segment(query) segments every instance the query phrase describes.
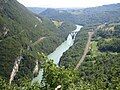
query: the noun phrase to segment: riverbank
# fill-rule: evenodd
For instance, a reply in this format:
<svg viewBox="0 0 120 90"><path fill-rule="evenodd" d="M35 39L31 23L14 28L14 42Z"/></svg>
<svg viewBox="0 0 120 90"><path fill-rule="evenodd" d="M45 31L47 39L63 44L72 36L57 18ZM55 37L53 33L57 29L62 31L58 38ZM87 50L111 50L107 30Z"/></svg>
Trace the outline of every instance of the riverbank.
<svg viewBox="0 0 120 90"><path fill-rule="evenodd" d="M82 27L83 26L77 25L76 24L76 29L69 34L66 41L65 41L59 46L58 46L54 52L48 55L48 59L50 59L54 61L54 63L58 65L61 57L62 57L63 53L69 49L73 44L75 40L75 38L77 34L79 32ZM40 83L42 79L43 74L43 70L42 68L39 72L38 76L33 79L32 83L35 82L39 82ZM73 38L71 37L75 37ZM73 35L74 36L72 36L72 35Z"/></svg>
<svg viewBox="0 0 120 90"><path fill-rule="evenodd" d="M79 31L74 42L74 45L68 50L64 53L60 60L59 65L60 66L65 66L67 68L75 68L75 67L81 58L83 54L85 48L88 38L88 32L92 30L88 27L83 27L80 32Z"/></svg>
<svg viewBox="0 0 120 90"><path fill-rule="evenodd" d="M77 34L80 30L82 27L83 26L77 25L76 24L76 29L69 34L66 41L64 41L61 45L57 47L55 51L48 55L48 59L54 60L54 63L57 64L59 63L61 56L62 58L63 53L67 51L74 43L75 38Z"/></svg>

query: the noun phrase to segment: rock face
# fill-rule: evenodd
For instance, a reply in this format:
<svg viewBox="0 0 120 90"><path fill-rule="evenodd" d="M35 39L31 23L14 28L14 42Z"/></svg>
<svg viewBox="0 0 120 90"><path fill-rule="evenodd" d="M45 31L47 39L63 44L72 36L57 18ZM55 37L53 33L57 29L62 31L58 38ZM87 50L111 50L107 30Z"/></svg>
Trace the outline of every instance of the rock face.
<svg viewBox="0 0 120 90"><path fill-rule="evenodd" d="M36 64L33 71L33 75L36 77L38 75L39 71L39 67L38 60L35 61Z"/></svg>
<svg viewBox="0 0 120 90"><path fill-rule="evenodd" d="M54 89L56 90L60 90L61 89L61 85L59 85Z"/></svg>
<svg viewBox="0 0 120 90"><path fill-rule="evenodd" d="M20 56L16 58L14 64L13 69L10 76L9 84L11 84L11 83L14 79L14 78L17 73L18 72L20 63L23 57L21 56Z"/></svg>

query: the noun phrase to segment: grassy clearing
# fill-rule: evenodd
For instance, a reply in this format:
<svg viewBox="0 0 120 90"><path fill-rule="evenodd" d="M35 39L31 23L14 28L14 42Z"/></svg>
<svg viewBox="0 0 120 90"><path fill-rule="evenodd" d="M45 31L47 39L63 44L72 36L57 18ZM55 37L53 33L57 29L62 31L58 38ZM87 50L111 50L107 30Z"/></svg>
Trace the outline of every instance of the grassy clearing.
<svg viewBox="0 0 120 90"><path fill-rule="evenodd" d="M96 41L92 41L91 46L91 53L92 57L96 57L97 56L99 51L98 52L97 42Z"/></svg>
<svg viewBox="0 0 120 90"><path fill-rule="evenodd" d="M61 26L63 22L59 21L52 21L56 27L60 27Z"/></svg>

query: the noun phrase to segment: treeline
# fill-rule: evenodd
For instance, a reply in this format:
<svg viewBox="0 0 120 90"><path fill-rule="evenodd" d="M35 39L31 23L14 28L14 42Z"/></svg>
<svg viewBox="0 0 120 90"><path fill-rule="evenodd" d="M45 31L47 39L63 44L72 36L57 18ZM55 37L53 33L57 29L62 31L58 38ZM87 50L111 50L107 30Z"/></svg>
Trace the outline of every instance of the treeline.
<svg viewBox="0 0 120 90"><path fill-rule="evenodd" d="M120 9L120 5L119 3L117 4L106 5L104 6L91 8L79 9L68 9L66 10L62 9L64 10L54 9L49 9L49 8L40 13L41 14L50 18L54 19L58 19L64 21L69 21L77 24L84 25L91 25L108 23L116 23L120 22L119 16L120 18L120 12L119 7Z"/></svg>

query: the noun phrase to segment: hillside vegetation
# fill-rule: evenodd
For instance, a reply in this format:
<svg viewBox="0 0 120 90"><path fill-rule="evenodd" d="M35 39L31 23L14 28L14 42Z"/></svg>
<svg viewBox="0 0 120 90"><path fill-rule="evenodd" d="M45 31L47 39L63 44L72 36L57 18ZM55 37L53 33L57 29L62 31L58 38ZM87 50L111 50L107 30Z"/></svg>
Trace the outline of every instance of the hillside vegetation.
<svg viewBox="0 0 120 90"><path fill-rule="evenodd" d="M63 9L65 10L59 9L55 10L53 9L49 9L43 10L43 12L38 15L31 12L25 7L19 3L15 0L0 0L0 90L60 90L116 90L120 90L120 30L120 4L115 4L92 8L82 9ZM69 33L77 27L72 23L84 25L82 29L78 33L74 42L73 46L69 47L71 48L65 52L60 60L59 65L54 64L52 60L48 60L47 55L54 51L63 41L65 41ZM39 84L38 82L32 83L33 78L37 76L40 69L44 71L43 72L42 80ZM82 56L84 56L80 65L78 63L81 59ZM91 31L92 35L88 35ZM36 9L35 12L39 12ZM76 65L79 65L76 69Z"/></svg>
<svg viewBox="0 0 120 90"><path fill-rule="evenodd" d="M89 8L81 9L65 9L67 10L63 9L64 10L60 9L49 9L49 8L40 13L41 14L47 17L54 19L59 19L65 21L69 21L77 24L84 25L102 24L107 23L116 23L120 22L120 5L119 3L117 4L105 5L98 7Z"/></svg>
<svg viewBox="0 0 120 90"><path fill-rule="evenodd" d="M84 27L84 31L82 29L81 31L77 36L78 39L76 39L75 44L66 52L64 54L61 59L60 64L60 66L64 66L67 68L73 68L75 67L82 56L83 54L83 50L85 47L85 46L87 39L88 36L87 33L89 31L92 29L95 33L90 46L89 51L85 59L81 65L78 70L79 70L79 78L80 78L85 82L83 83L87 83L88 89L93 90L99 89L108 90L106 89L110 90L115 89L113 90L118 90L120 89L119 85L120 85L119 81L120 79L119 74L120 76L120 66L119 68L120 63L119 58L120 58L120 54L119 49L120 51L119 42L120 44L119 35L120 33L118 33L120 30L120 25L112 24L108 24L110 25L100 25L96 27L96 26L89 28L85 29ZM87 31L87 32L83 32L85 31ZM85 34L82 34L83 33Z"/></svg>
<svg viewBox="0 0 120 90"><path fill-rule="evenodd" d="M18 79L21 77L28 78L26 77L33 78L32 73L35 66L35 61L37 58L37 52L44 53L47 55L54 51L56 47L62 43L66 38L69 33L73 30L74 30L75 26L71 23L63 23L59 28L55 26L53 22L43 16L37 16L35 15L22 5L15 0L2 0L4 1L0 1L0 76L7 80L10 78L10 74L12 71L13 66L16 58L20 56L24 57L23 58L21 62L20 69L20 70L15 78ZM43 38L44 36L45 38L36 44L33 44L41 38ZM43 21L41 21L37 18L39 18ZM64 35L63 33L64 31Z"/></svg>

